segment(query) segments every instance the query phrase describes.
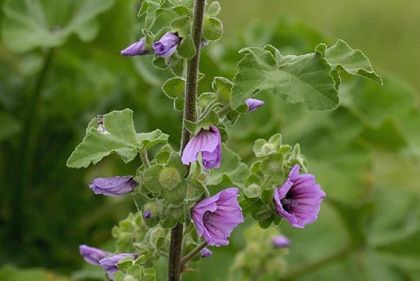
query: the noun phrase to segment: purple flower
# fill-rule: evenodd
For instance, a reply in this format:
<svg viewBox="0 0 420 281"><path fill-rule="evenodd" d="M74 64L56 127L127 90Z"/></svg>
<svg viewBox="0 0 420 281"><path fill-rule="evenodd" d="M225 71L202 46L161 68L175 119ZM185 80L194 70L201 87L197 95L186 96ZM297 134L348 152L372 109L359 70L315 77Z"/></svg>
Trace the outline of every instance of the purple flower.
<svg viewBox="0 0 420 281"><path fill-rule="evenodd" d="M256 99L255 99L250 98L245 101L248 107L248 111L251 112L255 111L256 110L264 105L264 101L263 101Z"/></svg>
<svg viewBox="0 0 420 281"><path fill-rule="evenodd" d="M210 126L209 130L200 129L202 130L189 141L184 150L182 156L182 160L183 164L187 165L197 160L198 155L201 151L202 161L205 168L209 169L214 168L219 168L221 163L221 136L218 129L214 126Z"/></svg>
<svg viewBox="0 0 420 281"><path fill-rule="evenodd" d="M213 255L213 252L209 249L206 247L207 248L203 248L200 252L201 257L203 258L207 258Z"/></svg>
<svg viewBox="0 0 420 281"><path fill-rule="evenodd" d="M80 245L79 247L79 251L81 255L87 263L94 265L99 265L100 260L110 255L111 255L111 253L103 251L103 250L85 245Z"/></svg>
<svg viewBox="0 0 420 281"><path fill-rule="evenodd" d="M153 43L153 48L155 52L156 55L165 58L172 56L175 52L179 43L180 43L181 39L178 35L178 33L168 32L162 36L159 41Z"/></svg>
<svg viewBox="0 0 420 281"><path fill-rule="evenodd" d="M282 235L278 235L272 238L272 243L273 247L278 248L286 248L290 245L290 241L286 236Z"/></svg>
<svg viewBox="0 0 420 281"><path fill-rule="evenodd" d="M299 174L300 169L300 165L295 165L291 170L285 183L274 191L274 203L278 214L287 220L288 220L291 225L297 228L303 228L307 224L311 224L317 219L320 208L320 204L325 196L325 192L321 188L316 182L314 176L310 174Z"/></svg>
<svg viewBox="0 0 420 281"><path fill-rule="evenodd" d="M209 198L204 199L195 205L192 210L192 218L197 229L199 236L204 238L205 241L211 246L219 246L228 245L229 243L228 239L234 228L244 221L241 208L239 205L237 198L240 189L232 187L224 190Z"/></svg>
<svg viewBox="0 0 420 281"><path fill-rule="evenodd" d="M96 194L100 194L108 196L115 196L125 194L133 191L133 190L138 184L133 178L132 176L115 176L117 177L101 178L97 178L93 180L89 186L94 192Z"/></svg>
<svg viewBox="0 0 420 281"><path fill-rule="evenodd" d="M145 42L145 38L141 38L140 40L134 43L133 43L119 53L122 55L125 56L135 56L144 55L148 53L148 51Z"/></svg>
<svg viewBox="0 0 420 281"><path fill-rule="evenodd" d="M148 219L152 217L152 211L148 209L149 210L145 210L143 213L143 217L144 219Z"/></svg>
<svg viewBox="0 0 420 281"><path fill-rule="evenodd" d="M119 253L121 254L117 254L101 259L99 262L100 266L106 271L108 278L112 280L114 275L118 270L118 263L123 260L126 259L134 259L137 257L136 254L130 253Z"/></svg>

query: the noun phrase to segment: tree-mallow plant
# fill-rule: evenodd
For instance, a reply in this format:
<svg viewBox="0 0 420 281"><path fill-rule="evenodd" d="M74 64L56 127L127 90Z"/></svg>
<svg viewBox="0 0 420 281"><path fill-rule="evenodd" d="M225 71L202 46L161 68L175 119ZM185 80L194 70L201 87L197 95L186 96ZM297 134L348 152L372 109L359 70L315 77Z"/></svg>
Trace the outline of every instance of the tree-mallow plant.
<svg viewBox="0 0 420 281"><path fill-rule="evenodd" d="M139 209L112 231L117 241L115 254L84 245L80 246L80 252L87 262L103 267L110 280L156 280L160 259L168 259L168 281L178 281L191 261L212 256L211 246L228 246L231 234L244 219L252 217L263 228L279 224L283 218L294 227L301 228L316 221L325 193L311 174L307 173L307 164L298 144L292 146L283 144L279 133L267 140L257 139L253 145L254 161L245 163L226 144L229 138L229 130L242 114L250 114L257 109L264 110L264 101L255 98L261 92L269 92L290 103L302 102L312 110L329 110L339 106L338 91L341 81L340 72L364 77L382 83L364 54L340 40L334 46L318 45L313 53L301 55L283 55L274 46L268 45L263 48L247 47L240 51L244 57L238 62L236 75L232 77L214 77L212 88L202 93L198 93L200 55L201 49L218 40L222 34L222 23L217 17L220 11L219 1L207 2L203 0L143 0L137 17L144 22L142 38L121 51L122 56L147 56L152 57L155 67L171 70L174 76L165 82L162 88L164 94L174 101L174 109L183 111L182 141L179 149L168 142L168 136L159 130L146 133L137 133L133 121L133 112L129 109L115 111L93 119L88 126L86 136L68 159L67 166L75 168L88 167L114 152L127 164L139 155L143 164L130 176L126 176L94 179L89 187L97 194L112 196L132 195ZM265 256L263 266L280 263L279 257L268 260L276 249L287 249L290 240L273 232L270 237L258 236L271 247L258 253ZM240 278L234 270L246 268L239 254L229 278ZM243 250L252 252L252 247Z"/></svg>

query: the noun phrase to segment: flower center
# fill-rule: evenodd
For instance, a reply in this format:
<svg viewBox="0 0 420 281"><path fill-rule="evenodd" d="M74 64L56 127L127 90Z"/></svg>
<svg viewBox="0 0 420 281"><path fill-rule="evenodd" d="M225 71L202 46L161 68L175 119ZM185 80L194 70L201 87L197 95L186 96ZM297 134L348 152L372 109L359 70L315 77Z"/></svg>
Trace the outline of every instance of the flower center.
<svg viewBox="0 0 420 281"><path fill-rule="evenodd" d="M284 210L287 212L293 211L294 208L298 206L298 204L297 200L292 199L288 198L285 198L281 200L281 204L282 204Z"/></svg>
<svg viewBox="0 0 420 281"><path fill-rule="evenodd" d="M213 220L213 213L209 211L206 211L203 216L203 221L205 225L212 224Z"/></svg>

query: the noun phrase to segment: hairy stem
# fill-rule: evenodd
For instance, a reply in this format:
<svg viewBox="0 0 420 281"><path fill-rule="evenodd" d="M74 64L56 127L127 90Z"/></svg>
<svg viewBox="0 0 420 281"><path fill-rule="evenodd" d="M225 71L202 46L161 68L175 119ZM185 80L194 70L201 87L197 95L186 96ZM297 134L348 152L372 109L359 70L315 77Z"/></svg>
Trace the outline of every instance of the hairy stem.
<svg viewBox="0 0 420 281"><path fill-rule="evenodd" d="M207 242L203 242L193 250L185 256L183 257L181 261L181 265L183 266L187 263L199 253L200 253L201 250L207 246Z"/></svg>
<svg viewBox="0 0 420 281"><path fill-rule="evenodd" d="M43 65L36 79L35 85L29 99L28 105L24 117L24 123L20 142L17 153L16 162L18 166L15 171L21 171L16 173L16 185L14 188L15 191L12 199L13 217L12 221L13 236L18 242L20 239L23 232L25 221L24 223L23 208L24 204L22 204L25 196L25 193L31 183L32 178L33 150L31 146L34 141L34 128L38 120L38 107L43 89L45 84L46 78L50 68L54 53L54 49L49 49L45 54Z"/></svg>
<svg viewBox="0 0 420 281"><path fill-rule="evenodd" d="M140 157L143 163L146 168L150 167L151 164L150 163L148 155L147 150L143 149L140 152Z"/></svg>
<svg viewBox="0 0 420 281"><path fill-rule="evenodd" d="M196 50L196 54L187 64L187 73L185 91L185 99L183 117L183 129L181 145L181 152L182 152L190 139L190 132L185 127L185 121L195 122L197 117L197 90L200 55L200 50L202 38L204 12L205 6L205 0L195 0L193 21L191 33ZM183 224L177 224L171 231L171 236L168 269L168 281L177 281L181 280L181 258L183 234Z"/></svg>

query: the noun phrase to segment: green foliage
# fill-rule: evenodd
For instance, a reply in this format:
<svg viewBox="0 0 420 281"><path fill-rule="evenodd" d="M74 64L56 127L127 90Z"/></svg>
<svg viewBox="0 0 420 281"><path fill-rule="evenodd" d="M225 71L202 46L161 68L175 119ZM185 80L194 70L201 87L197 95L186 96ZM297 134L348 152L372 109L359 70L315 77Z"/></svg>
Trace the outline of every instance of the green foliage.
<svg viewBox="0 0 420 281"><path fill-rule="evenodd" d="M260 276L265 280L274 280L282 276L286 268L286 262L285 257L289 251L288 249L278 249L273 247L272 240L275 236L280 235L276 229L272 228L262 230L258 225L254 224L245 229L244 236L246 243L245 247L240 251L236 255L232 265L230 268L228 280L232 281L237 280L254 280L255 276ZM260 275L264 271L264 276Z"/></svg>
<svg viewBox="0 0 420 281"><path fill-rule="evenodd" d="M36 0L32 1L16 0L5 1L3 8L5 16L2 26L2 39L9 48L17 52L27 52L39 47L46 48L57 47L63 45L70 35L77 34L82 41L91 41L97 35L99 28L96 16L111 8L115 4L113 0L75 1L68 0L60 1L56 1L50 0L46 1Z"/></svg>
<svg viewBox="0 0 420 281"><path fill-rule="evenodd" d="M283 56L271 46L267 46L263 49L257 48L249 48L242 51L245 55L238 65L238 71L235 77L233 90L232 105L235 108L244 103L246 99L261 91L266 91L279 96L286 101L291 103L304 102L308 108L321 110L332 109L338 105L338 95L333 77L330 74L332 70L325 60L324 53L317 50L315 53L301 56Z"/></svg>
<svg viewBox="0 0 420 281"><path fill-rule="evenodd" d="M326 52L325 56L328 63L334 68L339 68L343 70L352 75L359 75L370 79L382 85L383 83L382 79L374 70L369 60L365 54L359 50L355 50L342 40L338 40L334 45L329 48L325 46Z"/></svg>
<svg viewBox="0 0 420 281"><path fill-rule="evenodd" d="M62 270L73 270L80 260L75 246L90 237L92 244L98 246L110 239L107 227L131 211L135 212L113 229L117 251L137 251L143 254L138 260L121 263L117 279L161 280L155 275L164 273L156 257L167 253L168 229L178 222L189 221L189 209L203 194L207 185L212 194L222 188L235 185L242 189L241 205L264 227L279 222L270 205L273 187L281 183L293 164L307 165L306 160L300 153L301 148L310 164L307 168L315 174L331 200L322 210L319 222L300 232L290 229L284 222L279 226L293 241L287 269L282 256L265 265L260 275L262 280L278 280L285 271L286 277L321 261L316 268L297 276L295 280L413 280L418 277L418 211L416 205L419 193L406 191L414 184L417 172L419 110L411 88L388 76L382 88L370 81L381 82L366 56L340 40L329 48L317 43L330 41L309 27L290 20L282 20L270 26L253 25L222 42L203 48L201 72L206 73L200 82L200 123L185 123L192 133L217 122L230 148L223 144L223 166L206 174L198 165L191 166L192 176L184 180L185 171L175 150L165 145L159 149L154 144L165 144L169 138L155 127L171 134L170 143L179 145L180 114L170 112L171 104L161 94L161 84L165 93L181 110L183 103L184 74L180 70L183 58L190 58L194 52L189 35L192 1L162 1L142 0L139 16L148 29L141 35L132 16L133 1L121 1L106 13L114 1L4 1L4 16L2 20L3 44L19 53L46 47L59 47L39 104L39 114L34 119L37 135L30 143L35 160L31 165L33 175L21 175L29 181L30 191L23 194L22 206L26 207L23 239L16 244L12 234L1 228L0 237L7 242L0 254L1 259L33 266L44 265ZM0 45L0 125L1 154L0 169L2 195L0 220L10 224L10 208L15 191L12 175L19 171L19 162L14 166L23 117L35 73L39 70L43 54L35 52L26 57L14 55ZM153 159L150 167L140 166L137 173L141 185L134 195L138 211L126 199L104 202L94 199L85 185L93 176L111 173L133 173L138 163L134 161L124 169L111 157L88 171L69 172L64 164L73 144L82 137L81 125L99 112L107 112L128 106L135 108L136 119L126 110L105 115L104 130L92 120L85 139L75 152L70 166L85 167L115 152L128 162L144 149ZM264 259L248 259L271 251L259 227L246 232L248 245L243 243L240 230L235 232L229 249L216 249L214 257L203 262L198 273L185 273L187 279L198 276L195 280L225 280L224 270L233 262L243 281ZM164 60L158 61L163 70L154 68L148 58L124 59L117 57L118 49L146 34L150 43L169 30L179 32L184 38L168 68ZM208 41L220 39L222 23L216 17L220 11L220 4L213 0L206 8L205 36ZM7 277L23 280L60 278L51 274L5 269ZM243 101L257 93L266 105L256 112L247 114ZM189 224L185 245L186 253L200 241ZM329 109L337 106L339 97L342 106L333 112L311 112L299 104L287 104L283 102L301 102L312 109ZM245 45L260 47L244 49L245 55L236 69L241 56L235 52ZM71 39L71 33L84 40L97 39L88 45ZM152 220L142 219L143 210L152 210ZM302 143L293 147L281 144L280 131L287 143ZM134 120L140 129L152 133L135 133ZM346 79L348 74L370 79ZM263 171L269 174L269 181L264 183ZM253 156L250 144L256 139ZM16 245L26 250L16 251ZM257 88L250 84L257 81Z"/></svg>
<svg viewBox="0 0 420 281"><path fill-rule="evenodd" d="M167 141L168 136L164 134L159 130L149 133L136 133L133 121L133 112L127 109L122 111L114 111L98 118L102 120L96 125L94 125L96 118L91 121L84 139L76 148L67 161L68 166L74 168L88 167L91 163L95 164L113 152L117 153L125 163L132 161L142 149L149 149L158 144Z"/></svg>
<svg viewBox="0 0 420 281"><path fill-rule="evenodd" d="M298 56L283 56L275 47L268 45L263 48L247 48L240 51L246 54L238 65L234 81L232 105L235 108L243 104L246 99L260 92L266 91L279 96L287 102L292 103L302 102L311 110L325 110L335 108L338 104L338 88L340 84L340 76L338 70L344 70L350 74L363 76L375 80L382 85L382 79L374 71L367 57L360 50L354 50L343 41L339 40L336 44L329 48L324 44L317 45L315 53Z"/></svg>
<svg viewBox="0 0 420 281"><path fill-rule="evenodd" d="M169 98L174 100L174 108L178 111L182 111L184 102L184 96L185 80L179 77L173 77L168 80L163 84L162 89L166 96Z"/></svg>

